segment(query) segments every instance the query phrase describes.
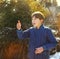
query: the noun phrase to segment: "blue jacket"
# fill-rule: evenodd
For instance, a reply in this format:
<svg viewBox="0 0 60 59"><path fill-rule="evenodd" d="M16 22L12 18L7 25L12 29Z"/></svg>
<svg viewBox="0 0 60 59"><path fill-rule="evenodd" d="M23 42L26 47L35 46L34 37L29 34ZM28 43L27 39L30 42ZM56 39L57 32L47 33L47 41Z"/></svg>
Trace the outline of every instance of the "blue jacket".
<svg viewBox="0 0 60 59"><path fill-rule="evenodd" d="M55 47L57 42L52 33L50 29L46 28L42 25L40 25L42 26L38 29L32 27L24 31L20 30L17 30L17 34L19 39L21 39L30 38L29 43L28 55L29 59L49 59L49 50ZM35 51L35 49L39 47L43 47L44 48L44 52L40 54L37 54L36 56Z"/></svg>

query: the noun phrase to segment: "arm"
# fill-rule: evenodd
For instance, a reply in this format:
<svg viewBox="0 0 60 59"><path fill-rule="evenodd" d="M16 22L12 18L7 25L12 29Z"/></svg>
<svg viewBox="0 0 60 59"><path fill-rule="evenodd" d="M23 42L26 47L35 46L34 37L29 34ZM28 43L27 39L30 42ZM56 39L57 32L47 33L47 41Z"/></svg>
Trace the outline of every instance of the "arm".
<svg viewBox="0 0 60 59"><path fill-rule="evenodd" d="M30 29L28 29L24 31L21 30L21 21L19 19L17 24L18 25L16 25L18 38L21 39L29 38L30 34Z"/></svg>
<svg viewBox="0 0 60 59"><path fill-rule="evenodd" d="M29 38L30 34L30 30L28 29L24 31L20 30L17 30L17 34L19 39L22 39Z"/></svg>
<svg viewBox="0 0 60 59"><path fill-rule="evenodd" d="M47 37L48 43L47 44L43 46L44 50L49 50L55 47L57 43L57 42L51 31L52 30L47 30Z"/></svg>

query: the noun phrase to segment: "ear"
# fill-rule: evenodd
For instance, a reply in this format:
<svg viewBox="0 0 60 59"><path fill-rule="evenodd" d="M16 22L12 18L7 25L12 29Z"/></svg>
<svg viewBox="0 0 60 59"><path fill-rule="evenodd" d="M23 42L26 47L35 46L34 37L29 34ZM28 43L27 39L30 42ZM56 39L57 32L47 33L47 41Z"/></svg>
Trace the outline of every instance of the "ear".
<svg viewBox="0 0 60 59"><path fill-rule="evenodd" d="M41 22L44 22L43 18L42 20L41 18Z"/></svg>

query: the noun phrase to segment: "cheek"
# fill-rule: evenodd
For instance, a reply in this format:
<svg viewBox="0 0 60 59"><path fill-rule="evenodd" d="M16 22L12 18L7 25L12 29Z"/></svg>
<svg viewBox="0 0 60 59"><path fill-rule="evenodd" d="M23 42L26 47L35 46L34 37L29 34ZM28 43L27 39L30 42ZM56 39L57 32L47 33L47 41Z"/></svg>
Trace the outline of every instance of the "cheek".
<svg viewBox="0 0 60 59"><path fill-rule="evenodd" d="M35 22L35 20L32 20L32 24L36 23Z"/></svg>
<svg viewBox="0 0 60 59"><path fill-rule="evenodd" d="M38 20L35 21L37 25L38 24L41 22Z"/></svg>
<svg viewBox="0 0 60 59"><path fill-rule="evenodd" d="M31 22L33 23L33 19Z"/></svg>

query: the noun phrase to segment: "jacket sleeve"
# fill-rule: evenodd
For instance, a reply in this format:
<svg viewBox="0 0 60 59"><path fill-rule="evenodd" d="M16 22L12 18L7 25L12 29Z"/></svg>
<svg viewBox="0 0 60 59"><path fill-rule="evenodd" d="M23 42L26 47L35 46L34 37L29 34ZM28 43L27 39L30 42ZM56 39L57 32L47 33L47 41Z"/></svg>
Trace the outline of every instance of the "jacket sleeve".
<svg viewBox="0 0 60 59"><path fill-rule="evenodd" d="M23 39L31 37L30 36L30 30L28 29L24 31L20 30L17 30L17 35L19 39Z"/></svg>
<svg viewBox="0 0 60 59"><path fill-rule="evenodd" d="M44 50L49 50L55 47L56 47L57 42L50 29L48 29L47 32L47 39L48 43L47 43L43 46Z"/></svg>

